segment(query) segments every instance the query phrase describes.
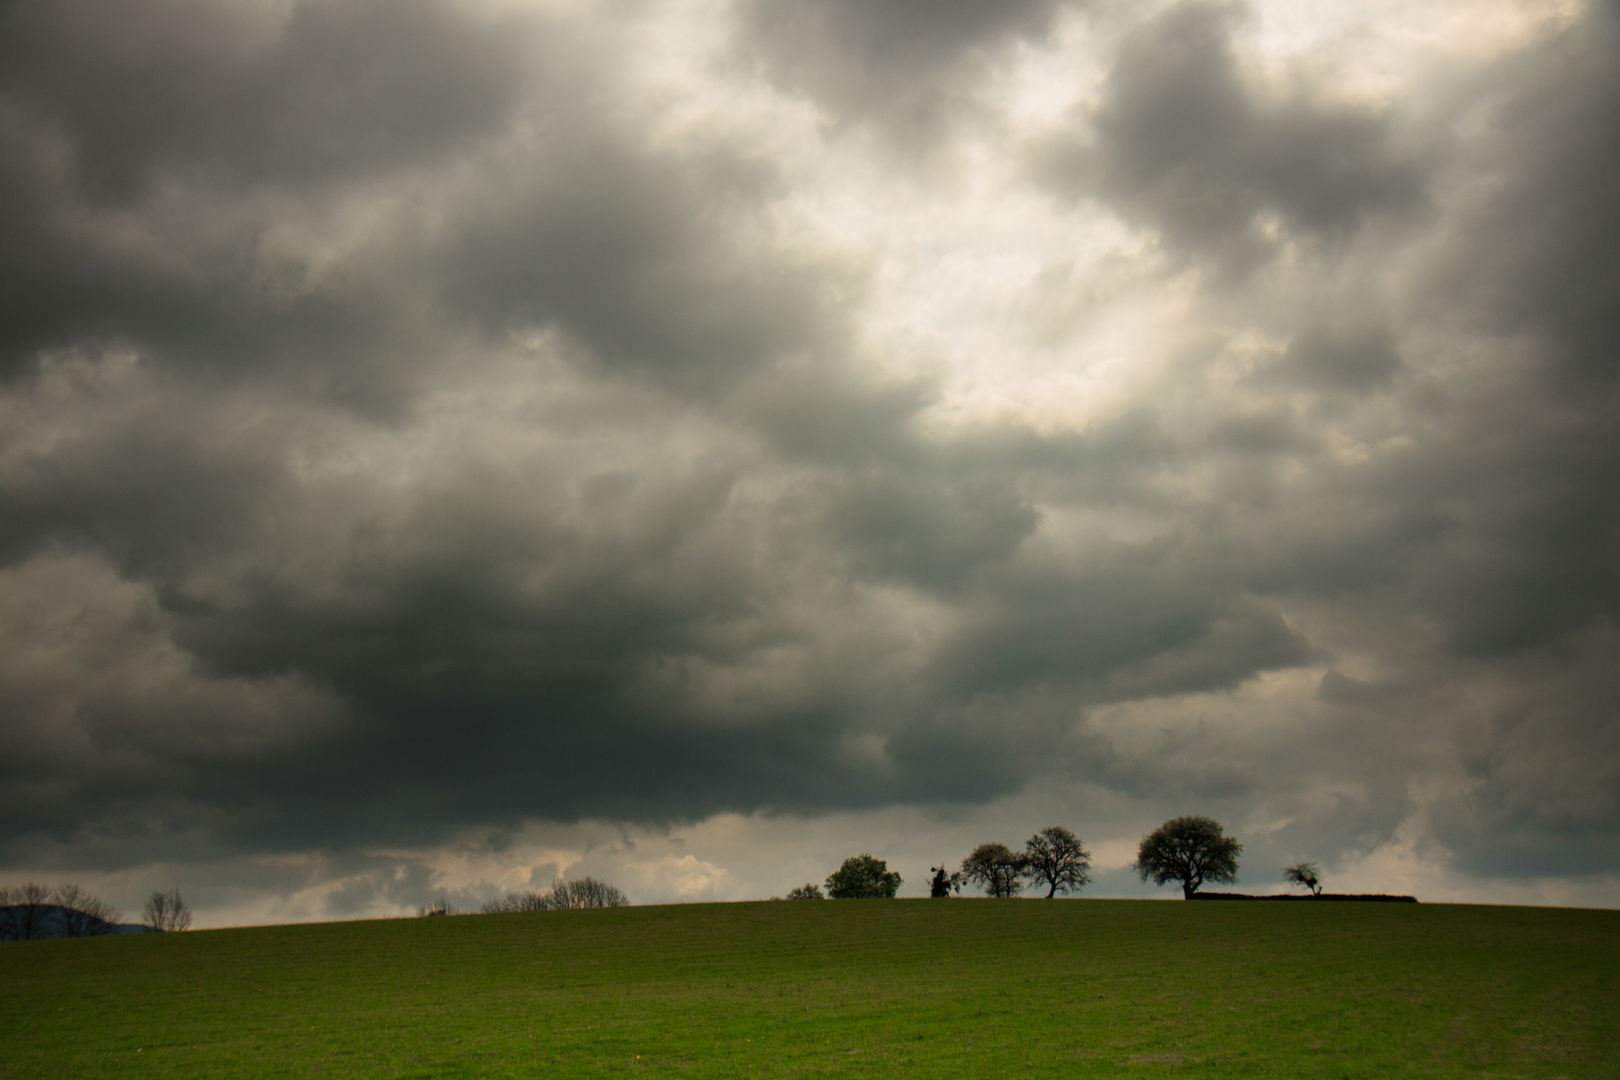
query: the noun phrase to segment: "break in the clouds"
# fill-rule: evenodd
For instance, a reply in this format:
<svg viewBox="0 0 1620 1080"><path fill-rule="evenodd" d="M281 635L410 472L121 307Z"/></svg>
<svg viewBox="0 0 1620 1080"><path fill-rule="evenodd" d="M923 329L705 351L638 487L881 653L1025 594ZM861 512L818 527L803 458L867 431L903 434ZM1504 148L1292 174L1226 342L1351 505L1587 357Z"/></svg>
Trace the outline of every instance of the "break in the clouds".
<svg viewBox="0 0 1620 1080"><path fill-rule="evenodd" d="M857 849L885 855L918 885L928 864L1061 821L1094 845L1103 891L1141 893L1125 869L1140 835L1172 813L1213 813L1246 843L1245 884L1266 889L1285 860L1317 859L1337 885L1477 899L1620 901L1620 519L1620 209L1620 23L1611 4L1377 4L829 2L670 0L643 4L18 0L0 8L0 855L9 876L76 876L118 896L179 881L212 919L351 917L595 871L643 901L764 896L822 876Z"/></svg>

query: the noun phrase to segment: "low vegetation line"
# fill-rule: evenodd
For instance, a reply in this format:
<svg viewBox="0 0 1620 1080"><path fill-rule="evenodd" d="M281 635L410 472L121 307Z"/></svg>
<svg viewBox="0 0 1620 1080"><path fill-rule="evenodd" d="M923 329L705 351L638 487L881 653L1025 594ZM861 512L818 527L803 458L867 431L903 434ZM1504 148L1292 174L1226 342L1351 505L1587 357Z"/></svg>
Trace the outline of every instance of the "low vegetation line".
<svg viewBox="0 0 1620 1080"><path fill-rule="evenodd" d="M1268 894L1258 895L1223 892L1198 892L1188 898L1199 901L1221 900L1238 901L1294 901L1301 902L1324 901L1381 902L1418 903L1417 898L1409 895L1370 894L1348 894L1322 893L1301 895L1295 894Z"/></svg>

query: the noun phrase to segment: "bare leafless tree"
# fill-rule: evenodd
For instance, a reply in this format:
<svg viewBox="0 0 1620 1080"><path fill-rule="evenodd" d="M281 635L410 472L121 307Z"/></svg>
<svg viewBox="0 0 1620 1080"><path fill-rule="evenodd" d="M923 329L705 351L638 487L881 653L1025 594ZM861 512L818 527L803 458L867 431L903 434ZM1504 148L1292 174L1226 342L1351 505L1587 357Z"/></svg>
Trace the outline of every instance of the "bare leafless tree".
<svg viewBox="0 0 1620 1080"><path fill-rule="evenodd" d="M1047 898L1053 898L1057 892L1078 891L1090 881L1090 854L1071 831L1061 826L1053 826L1040 830L1026 842L1026 874L1033 884L1049 886Z"/></svg>
<svg viewBox="0 0 1620 1080"><path fill-rule="evenodd" d="M22 886L0 889L0 940L29 940L45 936L48 932L47 922L50 911L50 891L45 885L28 883Z"/></svg>
<svg viewBox="0 0 1620 1080"><path fill-rule="evenodd" d="M506 913L572 909L603 908L627 906L629 902L624 893L615 887L590 876L571 882L556 878L549 891L516 891L484 904L482 910L486 913Z"/></svg>
<svg viewBox="0 0 1620 1080"><path fill-rule="evenodd" d="M73 884L62 884L57 887L52 900L61 911L64 934L70 937L101 936L111 934L122 917L121 913L101 899Z"/></svg>
<svg viewBox="0 0 1620 1080"><path fill-rule="evenodd" d="M153 892L147 901L143 915L143 924L151 930L161 932L176 932L188 929L192 921L192 913L183 900L178 887L166 894L159 890Z"/></svg>
<svg viewBox="0 0 1620 1080"><path fill-rule="evenodd" d="M487 914L513 913L551 910L550 893L529 890L509 892L502 897L485 902L480 910Z"/></svg>
<svg viewBox="0 0 1620 1080"><path fill-rule="evenodd" d="M559 882L554 884L553 893L560 896L566 893L568 908L606 908L628 906L629 902L625 894L614 886L588 876L573 882Z"/></svg>

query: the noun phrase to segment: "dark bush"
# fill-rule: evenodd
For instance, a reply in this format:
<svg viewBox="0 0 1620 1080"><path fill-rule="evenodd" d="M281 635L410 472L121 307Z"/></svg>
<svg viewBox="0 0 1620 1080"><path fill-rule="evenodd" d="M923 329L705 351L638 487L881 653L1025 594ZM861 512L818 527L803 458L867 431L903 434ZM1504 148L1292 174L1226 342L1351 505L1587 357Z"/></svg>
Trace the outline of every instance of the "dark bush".
<svg viewBox="0 0 1620 1080"><path fill-rule="evenodd" d="M845 859L840 869L826 879L827 894L831 899L893 898L902 882L901 874L887 870L886 862L866 854Z"/></svg>

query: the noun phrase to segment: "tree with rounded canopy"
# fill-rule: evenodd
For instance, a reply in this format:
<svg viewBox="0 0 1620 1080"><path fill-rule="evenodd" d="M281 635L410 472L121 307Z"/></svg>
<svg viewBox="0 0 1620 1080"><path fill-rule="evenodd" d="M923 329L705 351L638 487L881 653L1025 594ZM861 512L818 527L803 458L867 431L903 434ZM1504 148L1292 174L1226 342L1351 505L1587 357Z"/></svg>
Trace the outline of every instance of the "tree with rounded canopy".
<svg viewBox="0 0 1620 1080"><path fill-rule="evenodd" d="M1018 894L1022 889L1022 879L1028 867L1028 859L1025 854L1013 851L999 841L981 844L963 861L961 871L965 879L980 884L992 897L1009 898Z"/></svg>
<svg viewBox="0 0 1620 1080"><path fill-rule="evenodd" d="M1052 826L1039 831L1026 842L1027 875L1034 884L1044 884L1050 886L1046 898L1053 898L1058 891L1077 891L1090 881L1090 856L1079 839L1069 830L1060 826Z"/></svg>
<svg viewBox="0 0 1620 1080"><path fill-rule="evenodd" d="M1321 889L1319 880L1320 868L1316 863L1308 861L1284 868L1283 873L1284 879L1292 884L1298 884L1310 889L1313 895L1320 895Z"/></svg>
<svg viewBox="0 0 1620 1080"><path fill-rule="evenodd" d="M1195 815L1170 819L1141 840L1136 866L1137 874L1145 881L1151 878L1159 886L1172 880L1181 881L1185 898L1190 899L1199 887L1206 882L1233 883L1237 881L1238 861L1243 846L1236 839L1225 836L1221 824L1208 817Z"/></svg>
<svg viewBox="0 0 1620 1080"><path fill-rule="evenodd" d="M827 895L831 899L893 898L902 882L902 876L897 872L888 871L885 861L877 859L867 853L844 860L841 868L826 879Z"/></svg>

